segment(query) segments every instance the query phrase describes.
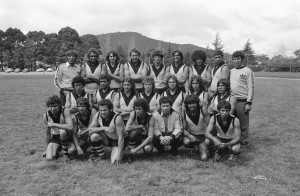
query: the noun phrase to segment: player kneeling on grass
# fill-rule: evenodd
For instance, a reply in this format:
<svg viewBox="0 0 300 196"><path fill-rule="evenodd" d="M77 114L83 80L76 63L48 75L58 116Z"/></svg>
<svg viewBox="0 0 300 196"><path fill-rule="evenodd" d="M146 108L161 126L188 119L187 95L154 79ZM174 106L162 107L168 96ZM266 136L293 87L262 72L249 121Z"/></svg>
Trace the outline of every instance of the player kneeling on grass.
<svg viewBox="0 0 300 196"><path fill-rule="evenodd" d="M86 98L81 97L77 99L77 105L78 111L75 115L73 119L73 139L78 155L83 155L83 150L86 150L88 146L88 142L89 134L86 132L82 134L84 130L86 130L89 126L92 120L92 112L90 108L90 104L88 99Z"/></svg>
<svg viewBox="0 0 300 196"><path fill-rule="evenodd" d="M153 140L153 146L158 149L158 150L161 154L164 150L164 146L171 146L171 154L175 157L178 153L178 149L183 143L183 133L182 135L183 130L182 126L181 117L179 113L173 109L172 108L172 100L168 97L162 97L159 102L160 106L160 109L156 112L152 113L155 120L155 128L154 132L155 136Z"/></svg>
<svg viewBox="0 0 300 196"><path fill-rule="evenodd" d="M46 125L46 145L47 143L46 158L47 160L51 160L57 158L60 147L62 147L62 149L65 159L67 159L69 154L73 153L75 151L75 147L71 141L71 137L73 126L69 108L62 108L61 103L59 96L53 95L47 99L46 104L49 109L44 115L44 121Z"/></svg>
<svg viewBox="0 0 300 196"><path fill-rule="evenodd" d="M220 159L218 152L220 150L228 148L233 153L229 156L228 160L232 160L233 162L236 158L235 155L237 155L241 153L240 146L241 132L239 119L234 116L230 114L231 106L230 102L224 100L220 102L219 102L217 106L219 113L211 117L209 124L206 131L206 137L212 141L215 144L216 148L215 154L214 156L214 160L217 161ZM215 129L217 131L217 135L215 136L212 134Z"/></svg>
<svg viewBox="0 0 300 196"><path fill-rule="evenodd" d="M90 137L91 144L91 148L92 152L90 156L89 161L98 161L105 159L104 145L107 146L112 147L111 158L111 163L119 164L122 160L124 152L124 144L125 126L122 117L118 114L113 111L113 106L112 101L105 99L99 101L98 106L100 111L95 115L91 124L87 129L82 132L82 134L89 133Z"/></svg>
<svg viewBox="0 0 300 196"><path fill-rule="evenodd" d="M198 96L194 94L189 94L186 98L184 102L185 104L185 109L183 115L183 120L184 138L183 143L186 148L190 148L190 155L194 155L196 145L197 146L199 146L200 155L200 159L205 162L208 158L208 154L207 145L209 144L209 140L205 138L205 134L208 122L209 122L209 116L207 112L207 109L203 109L203 107L208 107L206 106L201 107L200 104L200 100Z"/></svg>
<svg viewBox="0 0 300 196"><path fill-rule="evenodd" d="M129 162L133 162L133 155L139 150L143 148L144 152L144 153L149 154L151 153L153 149L152 142L154 134L154 119L152 115L147 113L148 110L149 112L149 105L146 99L142 98L137 98L134 102L134 111L131 112L129 119L126 126L126 132L128 132L128 146L130 150Z"/></svg>

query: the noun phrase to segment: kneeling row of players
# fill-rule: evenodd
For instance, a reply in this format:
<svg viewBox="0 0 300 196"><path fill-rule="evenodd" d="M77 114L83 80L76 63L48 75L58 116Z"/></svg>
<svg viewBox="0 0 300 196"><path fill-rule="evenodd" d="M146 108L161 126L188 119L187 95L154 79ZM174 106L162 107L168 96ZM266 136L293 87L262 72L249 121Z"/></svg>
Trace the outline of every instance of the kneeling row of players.
<svg viewBox="0 0 300 196"><path fill-rule="evenodd" d="M229 149L231 153L228 160L236 160L236 155L240 154L240 144L241 134L240 123L238 119L230 114L231 104L227 101L221 101L217 106L219 113L210 117L204 109L200 105L198 96L191 94L186 97L185 102L185 109L182 115L172 109L172 100L167 97L161 97L159 101L159 109L152 113L148 113L149 109L149 103L143 98L137 98L134 102L134 111L131 112L128 120L124 120L121 115L113 110L113 104L110 100L104 99L98 102L98 106L99 110L93 117L90 105L89 100L81 97L77 99L78 112L75 114L71 114L70 109L62 107L60 100L56 95L49 97L46 104L49 109L44 115L44 119L46 126L46 139L47 149L44 154L47 160L51 160L57 158L61 149L64 159L69 159L69 155L74 154L83 155L89 148L89 161L97 161L105 159L104 145L112 148L111 153L111 163L118 164L122 162L125 153L125 149L128 149L128 153L126 153L127 161L132 163L134 155L143 148L144 153L149 154L156 148L162 155L167 146L170 146L170 151L173 156L178 155L178 148L183 145L189 149L189 154L194 155L197 146L199 150L200 160L207 161L211 154L216 162L220 157L218 151L224 149Z"/></svg>

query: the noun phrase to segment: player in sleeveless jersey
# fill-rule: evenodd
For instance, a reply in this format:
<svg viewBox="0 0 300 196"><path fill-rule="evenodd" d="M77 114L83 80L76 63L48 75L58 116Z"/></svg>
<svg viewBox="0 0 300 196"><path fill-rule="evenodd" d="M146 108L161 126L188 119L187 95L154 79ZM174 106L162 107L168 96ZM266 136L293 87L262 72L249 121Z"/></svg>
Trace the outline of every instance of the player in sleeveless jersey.
<svg viewBox="0 0 300 196"><path fill-rule="evenodd" d="M68 159L69 154L71 154L75 151L75 147L71 141L71 137L73 126L71 117L70 112L68 108L62 108L61 103L59 96L54 95L50 97L46 100L46 105L49 109L43 116L45 124L46 138L46 144L47 146L46 153L44 153L47 160L52 160L58 157L58 151L61 145L63 153L65 159Z"/></svg>
<svg viewBox="0 0 300 196"><path fill-rule="evenodd" d="M124 69L125 77L129 77L132 78L135 84L136 90L139 92L141 92L143 87L142 84L142 80L146 77L148 70L149 69L147 64L144 62L140 60L140 51L139 51L135 48L131 50L129 54L131 60L128 62L124 64Z"/></svg>
<svg viewBox="0 0 300 196"><path fill-rule="evenodd" d="M144 153L148 154L152 152L153 148L152 142L154 135L154 119L152 115L152 114L147 113L149 110L149 105L146 99L142 98L137 98L134 102L134 111L131 112L129 119L126 126L126 132L128 132L128 146L130 150L129 162L133 162L133 156L138 150L143 149Z"/></svg>
<svg viewBox="0 0 300 196"><path fill-rule="evenodd" d="M182 114L182 110L184 106L184 101L185 93L178 87L179 83L177 77L174 75L169 75L166 82L167 82L168 87L166 91L164 92L163 92L162 96L169 97L172 101L172 108L177 111L181 116Z"/></svg>
<svg viewBox="0 0 300 196"><path fill-rule="evenodd" d="M229 80L230 72L230 71L227 65L224 61L224 55L222 51L221 50L217 50L214 54L215 61L215 65L211 71L212 81L208 93L209 91L209 98L210 98L216 93L217 89L217 82L221 79L225 79Z"/></svg>
<svg viewBox="0 0 300 196"><path fill-rule="evenodd" d="M201 50L194 50L191 56L191 60L192 60L194 64L190 66L189 77L189 81L191 81L192 76L197 75L201 76L201 77L205 84L205 90L207 91L209 86L211 82L211 70L210 66L206 64L206 61L207 57L205 52Z"/></svg>
<svg viewBox="0 0 300 196"><path fill-rule="evenodd" d="M104 146L108 146L112 148L111 153L111 157L110 159L112 164L119 164L122 162L122 158L124 153L124 149L125 127L124 122L121 116L113 111L113 103L109 100L106 99L99 101L99 112L94 116L93 120L90 125L87 129L83 131L83 134L88 133L90 134L91 148L92 152L89 158L90 163L91 162L104 160L105 158Z"/></svg>
<svg viewBox="0 0 300 196"><path fill-rule="evenodd" d="M137 93L135 88L135 84L132 78L130 78L126 77L124 80L122 89L114 96L114 101L113 103L114 107L114 111L120 114L123 118L125 124L125 126L129 118L130 114L134 109L133 108L133 104L135 100L137 97Z"/></svg>
<svg viewBox="0 0 300 196"><path fill-rule="evenodd" d="M230 114L234 115L237 101L236 97L230 94L231 89L230 88L230 84L228 80L224 79L220 79L217 84L218 88L217 93L216 92L212 99L212 100L208 109L208 113L211 115L217 114L219 111L217 107L218 103L223 100L229 101L231 105L231 109Z"/></svg>
<svg viewBox="0 0 300 196"><path fill-rule="evenodd" d="M168 75L175 75L177 78L179 83L178 84L179 89L183 91L185 93L188 89L188 83L189 71L189 67L183 63L183 54L181 51L177 50L172 53L173 59L173 64L169 66L168 67L167 71Z"/></svg>
<svg viewBox="0 0 300 196"><path fill-rule="evenodd" d="M155 110L159 109L159 104L160 94L158 94L155 90L155 82L153 77L151 76L146 76L142 83L143 83L143 92L139 93L139 97L143 98L147 101L149 105L149 109L148 111L149 113L153 113Z"/></svg>
<svg viewBox="0 0 300 196"><path fill-rule="evenodd" d="M153 77L155 82L155 90L158 94L162 94L166 89L166 79L168 76L167 70L167 66L163 64L163 60L164 56L159 50L155 50L152 54L153 62L153 64L149 66L150 70L149 76Z"/></svg>
<svg viewBox="0 0 300 196"><path fill-rule="evenodd" d="M190 155L194 155L196 145L197 146L199 147L199 153L201 162L202 161L206 161L208 158L208 151L207 147L209 143L209 140L205 138L205 133L209 120L209 116L207 112L207 110L203 110L199 103L199 98L196 94L191 94L186 97L185 102L185 110L183 116L183 123L184 137L183 144L185 147L190 149Z"/></svg>
<svg viewBox="0 0 300 196"><path fill-rule="evenodd" d="M216 147L216 150L214 156L214 160L217 161L220 159L220 155L219 155L218 151L227 148L231 151L231 155L227 159L232 161L236 160L236 155L240 154L241 150L240 145L241 134L240 123L239 119L234 116L230 114L231 109L231 105L228 101L222 100L224 101L219 102L217 106L219 113L211 117L206 131L206 137L212 142L213 142ZM213 134L215 130L217 131L217 135Z"/></svg>
<svg viewBox="0 0 300 196"><path fill-rule="evenodd" d="M117 52L113 50L109 52L108 52L106 57L106 61L107 61L105 65L106 67L106 72L111 78L110 88L116 92L121 88L121 83L123 82L124 76L124 67L122 63L119 63L120 58Z"/></svg>
<svg viewBox="0 0 300 196"><path fill-rule="evenodd" d="M79 155L83 155L88 146L88 137L89 137L88 133L82 134L83 131L88 128L93 118L92 117L92 113L89 101L87 98L81 97L77 99L77 103L78 111L72 119L73 121L73 138L74 144L77 150L77 154Z"/></svg>
<svg viewBox="0 0 300 196"><path fill-rule="evenodd" d="M97 111L99 110L98 106L98 102L103 99L108 99L112 101L113 103L114 95L117 93L112 89L110 88L111 78L109 75L105 74L101 74L99 78L100 88L95 91L93 98L93 109L94 107Z"/></svg>
<svg viewBox="0 0 300 196"><path fill-rule="evenodd" d="M98 90L99 88L99 77L100 75L105 73L106 71L103 67L99 61L99 55L101 55L98 50L94 48L90 48L87 53L87 55L88 61L82 65L82 69L81 76L84 78L85 82L85 91L88 93L93 94L97 88Z"/></svg>
<svg viewBox="0 0 300 196"><path fill-rule="evenodd" d="M92 96L88 93L86 93L84 89L85 85L85 81L83 77L79 76L78 77L74 77L72 81L72 86L75 90L72 91L67 94L66 98L66 102L65 107L70 109L70 111L73 115L74 114L79 111L78 110L77 106L77 102L76 102L79 97L84 97L88 99L91 106L92 100Z"/></svg>
<svg viewBox="0 0 300 196"><path fill-rule="evenodd" d="M201 76L199 75L193 75L191 78L189 86L189 90L187 95L193 94L197 95L200 101L200 106L206 106L206 110L208 106L208 93L205 89L205 85L203 80Z"/></svg>

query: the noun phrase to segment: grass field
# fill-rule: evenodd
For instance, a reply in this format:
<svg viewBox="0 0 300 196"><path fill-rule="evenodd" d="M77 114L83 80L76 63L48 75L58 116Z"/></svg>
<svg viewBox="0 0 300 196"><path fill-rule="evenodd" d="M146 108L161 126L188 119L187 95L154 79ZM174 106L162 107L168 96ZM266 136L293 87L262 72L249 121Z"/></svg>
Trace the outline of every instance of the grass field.
<svg viewBox="0 0 300 196"><path fill-rule="evenodd" d="M255 72L255 76L258 77L264 77L281 78L285 78L296 79L300 79L300 72Z"/></svg>
<svg viewBox="0 0 300 196"><path fill-rule="evenodd" d="M256 86L254 103L252 108L250 125L251 131L250 146L242 148L242 153L238 158L237 162L222 161L218 163L208 162L200 162L197 157L187 157L185 149L180 149L179 157L168 156L160 157L155 152L151 158L140 155L133 164L111 165L108 161L101 164L94 164L83 161L72 161L66 164L60 160L49 162L41 157L42 153L45 149L44 138L44 125L42 121L42 115L46 110L45 101L47 97L57 92L53 84L53 75L0 75L0 101L1 105L0 120L0 155L1 159L0 168L1 179L0 184L0 195L246 195L300 195L300 154L299 131L300 101L300 80L271 79L257 78L255 82ZM266 180L253 178L259 175L265 176Z"/></svg>

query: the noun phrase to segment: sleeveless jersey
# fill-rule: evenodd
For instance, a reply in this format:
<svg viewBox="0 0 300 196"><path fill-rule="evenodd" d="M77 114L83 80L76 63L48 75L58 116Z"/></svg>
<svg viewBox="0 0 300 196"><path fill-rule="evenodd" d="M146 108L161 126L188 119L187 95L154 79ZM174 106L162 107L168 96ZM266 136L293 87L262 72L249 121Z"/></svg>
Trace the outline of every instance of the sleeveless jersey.
<svg viewBox="0 0 300 196"><path fill-rule="evenodd" d="M216 114L215 116L214 114L214 119L215 127L217 131L217 136L224 139L234 139L235 135L235 131L234 128L235 128L234 124L235 116L231 115L228 116L227 123L226 125L223 125L220 114Z"/></svg>
<svg viewBox="0 0 300 196"><path fill-rule="evenodd" d="M229 103L230 101L230 100L232 96L233 95L227 94L226 96L221 99L220 95L214 96L213 98L213 102L215 106L217 106L219 102L223 101L224 100L228 101Z"/></svg>
<svg viewBox="0 0 300 196"><path fill-rule="evenodd" d="M194 116L189 115L187 111L184 111L184 115L185 115L186 122L188 129L189 132L194 135L201 135L205 134L207 126L205 120L201 107L199 107L199 111L196 114L195 118L192 117Z"/></svg>
<svg viewBox="0 0 300 196"><path fill-rule="evenodd" d="M144 66L145 66L147 65L143 62L141 62L140 66L137 71L135 74L135 72L130 63L131 62L126 62L128 63L124 64L124 70L126 67L129 71L129 73L130 75L126 77L139 76L139 72L140 74L144 68ZM143 86L142 82L135 82L135 85L137 89L141 89Z"/></svg>
<svg viewBox="0 0 300 196"><path fill-rule="evenodd" d="M184 70L187 65L183 64L179 69L176 74L175 72L174 65L171 65L170 70L170 74L175 75L177 75L175 76L179 79L183 78ZM183 85L187 91L189 84L189 77L188 77L184 85ZM182 87L181 85L180 87Z"/></svg>
<svg viewBox="0 0 300 196"><path fill-rule="evenodd" d="M111 89L110 88L107 92L103 93L102 92L100 89L97 89L95 93L95 95L97 103L101 100L103 99L107 99L112 101L113 103L113 98L115 91L114 91Z"/></svg>
<svg viewBox="0 0 300 196"><path fill-rule="evenodd" d="M152 116L152 114L150 114L146 113L144 119L145 119L143 123L138 120L135 110L134 112L135 116L134 119L134 123L137 125L142 125L147 129L145 130L149 130L149 122ZM144 133L142 133L148 135L148 132Z"/></svg>
<svg viewBox="0 0 300 196"><path fill-rule="evenodd" d="M171 98L171 99L173 103L172 108L176 111L181 115L182 109L182 105L184 101L184 94L181 90L177 90L174 95L171 94L169 90L163 92L163 96L165 96Z"/></svg>
<svg viewBox="0 0 300 196"><path fill-rule="evenodd" d="M120 93L119 91L120 104L120 108L123 109L133 109L133 105L135 100L136 100L137 96L136 95L132 95L129 97L127 97L125 93L122 90ZM129 115L126 116L122 118L125 120L128 120L129 119Z"/></svg>
<svg viewBox="0 0 300 196"><path fill-rule="evenodd" d="M47 111L44 116L45 116L45 122L51 122L56 123L63 124L65 123L64 114L64 108L61 108L61 109L60 113L59 118L55 118L50 110ZM51 126L50 130L53 135L59 135L60 133L60 128L52 127Z"/></svg>
<svg viewBox="0 0 300 196"><path fill-rule="evenodd" d="M115 67L113 67L109 64L107 63L105 64L107 72L107 73L114 74L112 75L120 76L120 72L121 66L120 62L117 66L116 64ZM116 88L121 88L121 82L119 82L116 80L112 78L111 80L110 87L111 88L115 89Z"/></svg>
<svg viewBox="0 0 300 196"><path fill-rule="evenodd" d="M89 99L90 95L88 92L87 94L84 90L81 96L79 96L74 92L76 91L71 91L73 92L69 92L69 94L71 106L77 106L77 102L76 102L79 97L83 97Z"/></svg>
<svg viewBox="0 0 300 196"><path fill-rule="evenodd" d="M148 101L149 105L150 108L157 107L158 107L159 103L158 97L158 93L153 93L153 92L149 95L151 96L148 96L144 93L146 92L143 92L139 94L140 97L146 99Z"/></svg>
<svg viewBox="0 0 300 196"><path fill-rule="evenodd" d="M84 120L81 114L79 113L81 112L77 112L75 115L75 119L77 123L78 131L81 132L87 128L91 122L92 120L92 116L91 111L89 108L86 120Z"/></svg>
<svg viewBox="0 0 300 196"><path fill-rule="evenodd" d="M85 63L85 67L86 75L91 75L97 78L99 78L102 70L102 67L100 63L96 68L94 72L92 72L90 67L89 67L88 63ZM95 82L91 83L89 83L85 84L84 89L87 91L85 92L91 93L95 93L93 92L97 89L99 89L100 85L99 83Z"/></svg>
<svg viewBox="0 0 300 196"><path fill-rule="evenodd" d="M100 116L100 112L99 112L95 115L97 115L99 125L101 126L99 127L110 127L108 128L113 129L113 132L109 133L111 132L107 132L105 131L103 132L106 136L110 138L110 139L117 140L118 138L116 127L116 117L120 115L114 112L112 112L108 121L106 123L105 120Z"/></svg>
<svg viewBox="0 0 300 196"><path fill-rule="evenodd" d="M204 99L204 98L206 91L202 91L199 95L197 93L196 96L197 94L200 100L200 102L206 101ZM193 93L189 91L188 90L188 94L196 94L194 93Z"/></svg>
<svg viewBox="0 0 300 196"><path fill-rule="evenodd" d="M162 89L166 88L165 73L166 75L166 66L162 64L160 69L157 70L154 64L149 66L150 68L150 73L149 75L153 77L155 81L155 88L158 89Z"/></svg>
<svg viewBox="0 0 300 196"><path fill-rule="evenodd" d="M212 78L211 86L210 87L211 91L216 92L217 90L217 83L221 78L221 70L226 66L228 65L224 64L218 68L217 67L217 71L216 69L215 71L216 67L213 68L211 72ZM229 79L228 77L227 79Z"/></svg>
<svg viewBox="0 0 300 196"><path fill-rule="evenodd" d="M202 79L206 79L208 77L207 74L209 66L205 64L202 66L205 66L203 70L202 69L202 73L199 74L195 68L195 66L193 65L191 65L189 73L189 81L190 81L192 76L195 75L200 75Z"/></svg>

